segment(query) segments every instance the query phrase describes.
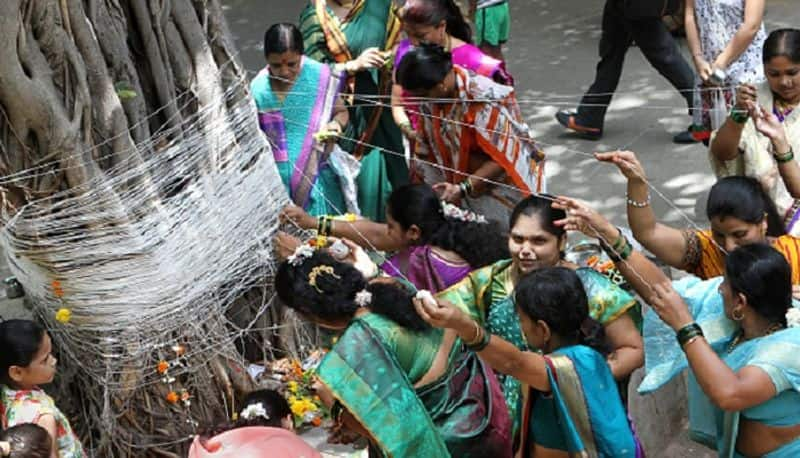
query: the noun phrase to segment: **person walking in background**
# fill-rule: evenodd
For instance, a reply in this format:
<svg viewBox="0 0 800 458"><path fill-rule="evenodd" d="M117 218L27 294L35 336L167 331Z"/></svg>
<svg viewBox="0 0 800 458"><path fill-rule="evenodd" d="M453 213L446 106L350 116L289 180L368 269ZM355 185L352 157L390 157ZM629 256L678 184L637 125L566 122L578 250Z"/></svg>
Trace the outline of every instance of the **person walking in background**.
<svg viewBox="0 0 800 458"><path fill-rule="evenodd" d="M692 130L696 140L708 142L712 131L718 129L724 122L735 95L735 87L744 84L757 84L764 80L761 54L766 35L763 24L764 0L686 0L685 25L688 45L692 55L697 75L698 90L695 94L695 106L702 109L695 110L693 115L694 125Z"/></svg>
<svg viewBox="0 0 800 458"><path fill-rule="evenodd" d="M508 41L510 29L510 17L509 6L507 0L470 0L470 15L473 19L476 32L475 43L484 53L501 61L505 61L502 51L502 45Z"/></svg>
<svg viewBox="0 0 800 458"><path fill-rule="evenodd" d="M561 111L556 114L557 121L565 127L579 133L584 137L595 140L602 137L606 112L620 79L626 53L629 47L635 42L652 66L656 68L683 96L691 113L694 103L693 97L694 75L690 66L681 55L677 43L662 22L660 8L653 8L652 15L646 11L646 6L636 5L626 0L606 0L602 20L602 33L599 45L600 60L596 69L595 80L582 99L576 112ZM691 143L695 141L688 129L677 134L672 140L677 143Z"/></svg>

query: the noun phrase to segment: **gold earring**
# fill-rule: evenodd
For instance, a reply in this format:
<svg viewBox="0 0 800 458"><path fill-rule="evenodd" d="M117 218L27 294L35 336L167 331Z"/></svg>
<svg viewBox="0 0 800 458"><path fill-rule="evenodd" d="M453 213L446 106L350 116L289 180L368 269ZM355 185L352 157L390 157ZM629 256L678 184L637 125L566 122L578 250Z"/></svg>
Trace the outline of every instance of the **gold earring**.
<svg viewBox="0 0 800 458"><path fill-rule="evenodd" d="M742 321L744 317L744 312L740 309L734 309L732 312L732 319L735 321Z"/></svg>

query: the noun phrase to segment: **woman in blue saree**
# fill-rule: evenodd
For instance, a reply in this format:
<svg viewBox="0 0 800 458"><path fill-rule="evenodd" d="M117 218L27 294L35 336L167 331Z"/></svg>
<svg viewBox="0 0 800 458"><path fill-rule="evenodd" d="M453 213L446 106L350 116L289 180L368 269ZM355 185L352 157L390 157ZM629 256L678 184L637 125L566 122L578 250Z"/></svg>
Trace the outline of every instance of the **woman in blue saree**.
<svg viewBox="0 0 800 458"><path fill-rule="evenodd" d="M264 51L268 66L251 82L250 88L258 111L259 124L270 142L279 173L293 202L313 214L341 214L351 210L356 210L354 175L357 165L331 141L320 138L320 133L340 133L348 123L348 113L340 97L341 77L329 67L303 55L303 45L301 33L294 25L281 23L271 26L265 34Z"/></svg>
<svg viewBox="0 0 800 458"><path fill-rule="evenodd" d="M581 280L573 270L563 267L537 269L519 280L514 293L514 298L523 334L530 348L539 348L544 354L520 350L516 345L491 334L465 312L446 301L421 299L414 300L417 311L427 322L437 327L453 329L466 344L497 371L514 377L533 389L529 394L532 406L523 423L523 428L528 431L520 448L523 456L558 458L572 456L631 458L643 455L629 423L611 371L602 353L605 349L601 325L590 318L588 302Z"/></svg>
<svg viewBox="0 0 800 458"><path fill-rule="evenodd" d="M725 276L703 281L695 277L688 277L671 284L663 272L639 252L633 251L619 231L596 213L573 201L564 201L562 205L571 210L565 224L572 228L589 228L609 242L617 267L635 289L651 305L653 312L646 314L644 328L645 338L646 376L638 389L645 394L659 388L688 367L691 371L689 390L690 431L693 439L717 450L720 457L764 456L770 458L786 458L800 456L800 330L799 311L792 306L791 268L783 255L769 245L757 243L740 246L725 256Z"/></svg>
<svg viewBox="0 0 800 458"><path fill-rule="evenodd" d="M499 386L491 369L465 348L454 333L432 328L417 315L412 304L412 293L391 279L381 278L368 281L353 265L335 261L329 254L304 246L279 267L275 280L276 293L285 304L316 324L342 333L317 369L319 398L331 407L332 415L338 424L362 434L370 440L372 456L436 458L445 457L511 457L511 443L508 415Z"/></svg>

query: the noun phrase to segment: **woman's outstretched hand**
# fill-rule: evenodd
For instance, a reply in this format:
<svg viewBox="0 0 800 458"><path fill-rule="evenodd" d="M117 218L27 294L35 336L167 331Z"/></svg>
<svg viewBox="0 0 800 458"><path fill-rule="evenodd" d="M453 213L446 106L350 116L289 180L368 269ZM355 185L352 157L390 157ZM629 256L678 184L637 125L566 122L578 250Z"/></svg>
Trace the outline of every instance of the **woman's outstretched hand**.
<svg viewBox="0 0 800 458"><path fill-rule="evenodd" d="M652 285L652 293L648 301L650 306L657 314L662 321L673 329L677 331L694 321L687 305L678 293L677 293L669 282Z"/></svg>
<svg viewBox="0 0 800 458"><path fill-rule="evenodd" d="M616 165L622 174L630 181L647 181L645 172L635 153L631 151L612 151L614 152L595 153L595 157L600 161L610 163Z"/></svg>
<svg viewBox="0 0 800 458"><path fill-rule="evenodd" d="M316 228L318 219L310 215L301 207L291 203L282 209L279 215L279 220L282 224L287 222L295 224L302 229L306 229L308 230Z"/></svg>
<svg viewBox="0 0 800 458"><path fill-rule="evenodd" d="M278 231L274 238L274 250L277 258L282 261L286 259L294 253L298 246L302 245L302 240L294 236L282 231Z"/></svg>
<svg viewBox="0 0 800 458"><path fill-rule="evenodd" d="M617 229L604 217L585 203L574 199L562 196L558 196L552 204L553 208L566 211L567 217L563 219L555 221L554 225L563 227L566 231L578 231L589 237L601 239L610 244L616 240L619 234Z"/></svg>
<svg viewBox="0 0 800 458"><path fill-rule="evenodd" d="M757 103L751 101L747 107L749 113L754 122L755 127L758 132L770 139L774 146L779 147L783 150L788 150L790 147L783 125L773 113Z"/></svg>
<svg viewBox="0 0 800 458"><path fill-rule="evenodd" d="M432 296L424 297L419 293L413 300L414 305L417 312L421 318L431 325L438 328L449 328L458 331L462 329L471 327L472 319L451 303L447 301L433 298Z"/></svg>

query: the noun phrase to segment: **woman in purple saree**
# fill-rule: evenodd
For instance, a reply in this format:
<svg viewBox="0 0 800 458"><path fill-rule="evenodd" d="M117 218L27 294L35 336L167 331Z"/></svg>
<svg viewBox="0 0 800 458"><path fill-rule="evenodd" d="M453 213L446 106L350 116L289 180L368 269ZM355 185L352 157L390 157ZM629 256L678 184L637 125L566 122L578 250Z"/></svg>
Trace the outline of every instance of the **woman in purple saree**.
<svg viewBox="0 0 800 458"><path fill-rule="evenodd" d="M450 205L443 205L432 188L425 184L415 184L401 187L393 191L387 203L386 223L377 223L364 219L351 222L336 220L331 222L329 235L348 239L370 250L379 250L396 253L382 264L382 269L391 276L411 283L415 288L437 292L445 289L461 280L471 271L508 257L507 242L496 223L488 221L479 216ZM313 229L319 226L318 220L293 205L283 210L283 217L292 220L302 228Z"/></svg>

